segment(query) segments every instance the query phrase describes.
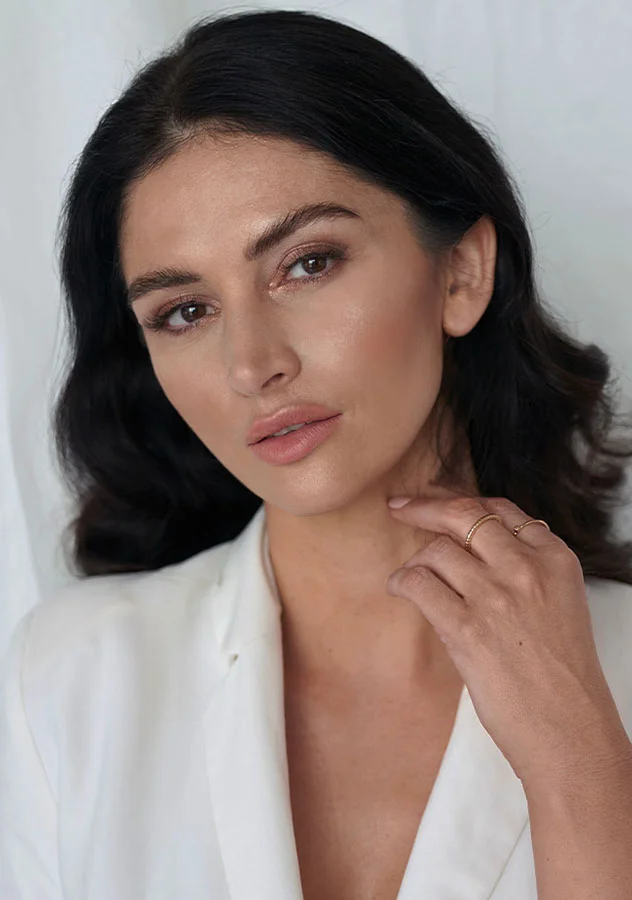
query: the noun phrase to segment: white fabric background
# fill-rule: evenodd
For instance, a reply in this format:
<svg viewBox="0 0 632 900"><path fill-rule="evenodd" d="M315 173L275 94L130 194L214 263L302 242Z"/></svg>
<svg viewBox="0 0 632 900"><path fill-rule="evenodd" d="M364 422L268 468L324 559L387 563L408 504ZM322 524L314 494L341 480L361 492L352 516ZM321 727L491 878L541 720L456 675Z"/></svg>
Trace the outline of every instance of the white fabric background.
<svg viewBox="0 0 632 900"><path fill-rule="evenodd" d="M2 0L0 11L0 99L2 134L0 145L0 657L19 617L71 578L61 553L60 536L69 514L68 500L55 467L49 430L50 401L65 349L54 243L59 206L71 165L106 106L116 98L134 71L202 14L269 7L322 11L374 34L419 63L440 88L495 133L524 195L536 245L539 281L546 295L578 336L598 342L610 355L620 378L622 402L632 398L632 129L630 97L632 86L632 6L628 0L554 0L342 0L338 2L219 4L180 0ZM619 522L623 534L632 531L629 506Z"/></svg>

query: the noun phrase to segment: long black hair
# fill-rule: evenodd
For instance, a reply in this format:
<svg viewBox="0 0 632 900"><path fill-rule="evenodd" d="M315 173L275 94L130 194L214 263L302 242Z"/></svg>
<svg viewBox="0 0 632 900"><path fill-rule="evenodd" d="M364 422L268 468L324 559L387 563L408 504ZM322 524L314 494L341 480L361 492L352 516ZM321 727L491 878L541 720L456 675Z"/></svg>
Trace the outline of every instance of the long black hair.
<svg viewBox="0 0 632 900"><path fill-rule="evenodd" d="M121 218L130 186L198 134L218 132L284 137L332 156L352 173L401 197L423 248L432 253L451 248L482 215L490 216L497 233L497 256L493 294L482 318L467 335L446 341L440 398L467 437L481 495L509 497L530 516L543 518L579 557L585 574L632 583L632 542L622 543L613 532L613 518L632 448L629 432L615 440L611 433L617 419L609 359L598 346L573 341L539 297L534 278L532 242L521 198L490 135L442 95L416 65L374 37L332 18L310 12L275 10L207 16L195 23L170 49L143 66L99 121L75 165L60 218L61 276L72 351L53 413L55 444L62 472L77 501L77 513L67 530L72 541L68 562L78 576L156 569L237 537L263 501L222 466L170 404L157 381L140 328L126 304L119 245ZM452 469L459 447L440 456L446 473Z"/></svg>

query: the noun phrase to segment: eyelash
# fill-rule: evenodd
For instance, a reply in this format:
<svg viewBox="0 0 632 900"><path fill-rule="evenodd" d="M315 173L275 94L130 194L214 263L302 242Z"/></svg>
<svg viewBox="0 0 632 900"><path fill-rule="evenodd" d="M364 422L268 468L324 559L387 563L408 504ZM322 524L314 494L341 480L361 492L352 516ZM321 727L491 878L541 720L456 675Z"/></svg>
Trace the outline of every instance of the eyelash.
<svg viewBox="0 0 632 900"><path fill-rule="evenodd" d="M151 314L142 323L144 328L150 331L159 332L163 331L174 335L178 335L190 331L206 320L209 316L198 319L195 323L181 327L175 328L166 325L167 320L176 310L189 306L206 305L192 297L184 301L178 300L157 314ZM298 264L314 258L331 259L337 261L327 272L302 278L290 279L300 283L313 282L327 277L338 268L338 264L348 258L345 249L337 247L333 247L323 250L312 250L297 257L282 266L282 271L284 275Z"/></svg>

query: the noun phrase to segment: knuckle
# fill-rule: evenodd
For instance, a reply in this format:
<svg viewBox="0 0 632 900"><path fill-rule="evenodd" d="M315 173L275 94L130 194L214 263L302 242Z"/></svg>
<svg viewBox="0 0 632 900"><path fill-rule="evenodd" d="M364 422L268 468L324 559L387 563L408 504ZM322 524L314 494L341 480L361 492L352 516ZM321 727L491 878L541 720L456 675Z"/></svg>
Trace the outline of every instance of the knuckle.
<svg viewBox="0 0 632 900"><path fill-rule="evenodd" d="M515 504L506 497L495 497L486 499L486 505L490 510L492 512L502 516L504 514L508 516L516 512L517 508L516 504Z"/></svg>
<svg viewBox="0 0 632 900"><path fill-rule="evenodd" d="M574 569L581 569L581 563L576 553L560 538L556 535L551 533L549 537L549 541L539 549L539 557L556 568L565 567L572 571Z"/></svg>
<svg viewBox="0 0 632 900"><path fill-rule="evenodd" d="M460 519L466 517L475 516L477 517L483 514L484 510L480 502L477 498L467 497L458 497L452 499L447 502L447 509L451 515Z"/></svg>
<svg viewBox="0 0 632 900"><path fill-rule="evenodd" d="M529 587L533 584L535 576L534 568L531 562L523 557L520 557L511 565L511 580L513 585L520 589L525 589Z"/></svg>
<svg viewBox="0 0 632 900"><path fill-rule="evenodd" d="M557 568L563 567L572 573L579 573L584 571L578 555L561 540L557 540L551 543L549 551L549 557Z"/></svg>
<svg viewBox="0 0 632 900"><path fill-rule="evenodd" d="M448 535L440 534L422 551L426 558L443 556L447 553L452 552L455 546L454 541Z"/></svg>
<svg viewBox="0 0 632 900"><path fill-rule="evenodd" d="M541 555L556 562L556 563L564 559L568 556L569 550L563 542L556 540L551 540L539 550Z"/></svg>
<svg viewBox="0 0 632 900"><path fill-rule="evenodd" d="M406 568L402 576L404 585L409 589L414 590L425 586L432 580L433 576L430 570L420 565Z"/></svg>
<svg viewBox="0 0 632 900"><path fill-rule="evenodd" d="M506 617L508 614L513 604L509 595L500 589L491 593L488 600L489 605L496 616Z"/></svg>
<svg viewBox="0 0 632 900"><path fill-rule="evenodd" d="M455 628L460 643L466 646L483 642L487 631L485 623L481 617L469 614L471 615L462 615L457 621Z"/></svg>

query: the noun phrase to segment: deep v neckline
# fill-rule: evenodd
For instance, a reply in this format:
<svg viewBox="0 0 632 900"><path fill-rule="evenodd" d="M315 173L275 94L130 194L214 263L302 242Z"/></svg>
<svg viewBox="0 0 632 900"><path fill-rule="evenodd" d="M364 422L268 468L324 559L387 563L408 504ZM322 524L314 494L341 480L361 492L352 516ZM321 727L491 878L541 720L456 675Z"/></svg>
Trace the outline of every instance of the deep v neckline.
<svg viewBox="0 0 632 900"><path fill-rule="evenodd" d="M381 708L377 700L368 719L359 714L353 696L338 692L331 710L323 686L304 686L284 670L286 744L293 824L305 899L325 896L334 898L374 896L394 900L412 853L412 847L455 725L463 684L458 673L452 672L453 684L435 685L434 698L427 697L424 705L394 708L387 700Z"/></svg>
<svg viewBox="0 0 632 900"><path fill-rule="evenodd" d="M215 637L218 653L202 720L212 809L231 900L303 900L290 797L286 737L281 608L268 580L262 555L263 511L259 511L232 547L212 596ZM522 784L478 718L467 689L463 686L451 734L414 840L396 900L443 899L455 897L488 900L528 822L528 808Z"/></svg>

